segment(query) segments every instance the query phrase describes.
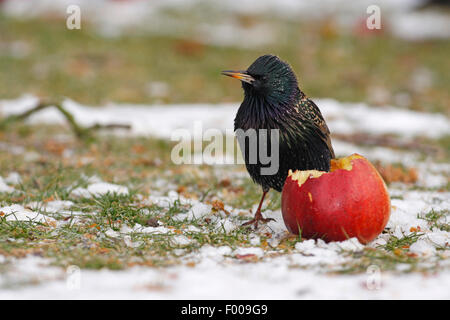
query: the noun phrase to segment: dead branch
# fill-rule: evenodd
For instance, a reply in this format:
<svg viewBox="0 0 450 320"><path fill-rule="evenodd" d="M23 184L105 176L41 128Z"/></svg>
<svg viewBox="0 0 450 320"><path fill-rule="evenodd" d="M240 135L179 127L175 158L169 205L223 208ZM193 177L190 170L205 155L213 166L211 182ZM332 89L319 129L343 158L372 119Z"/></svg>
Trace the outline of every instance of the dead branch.
<svg viewBox="0 0 450 320"><path fill-rule="evenodd" d="M38 105L22 113L18 114L11 115L7 117L0 121L0 130L5 130L7 126L15 122L21 121L25 120L33 114L38 112L46 108L53 107L60 111L65 118L69 124L76 137L82 140L89 140L93 138L91 133L96 130L105 129L114 129L118 128L123 129L129 129L132 127L130 125L122 124L107 124L105 125L97 123L89 127L83 127L78 124L75 119L73 115L58 103L48 102L41 101Z"/></svg>

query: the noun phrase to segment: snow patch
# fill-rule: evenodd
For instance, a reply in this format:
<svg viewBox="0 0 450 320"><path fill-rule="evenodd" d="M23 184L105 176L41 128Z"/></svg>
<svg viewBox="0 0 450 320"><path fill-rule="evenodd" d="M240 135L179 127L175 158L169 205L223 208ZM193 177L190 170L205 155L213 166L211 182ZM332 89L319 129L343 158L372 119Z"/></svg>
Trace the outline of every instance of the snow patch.
<svg viewBox="0 0 450 320"><path fill-rule="evenodd" d="M15 191L16 190L12 187L7 185L5 180L0 176L0 193L4 192L5 193L11 193Z"/></svg>
<svg viewBox="0 0 450 320"><path fill-rule="evenodd" d="M427 241L423 240L418 240L410 246L409 251L412 253L418 254L424 256L431 256L435 254L436 250L434 246Z"/></svg>
<svg viewBox="0 0 450 320"><path fill-rule="evenodd" d="M0 213L4 214L3 218L6 218L6 221L26 221L43 223L50 224L55 224L56 220L52 218L30 210L26 209L22 206L17 204L12 205L3 207L0 208Z"/></svg>
<svg viewBox="0 0 450 320"><path fill-rule="evenodd" d="M19 173L15 172L11 172L4 180L5 182L9 184L16 185L20 184L21 182L22 181L20 176Z"/></svg>
<svg viewBox="0 0 450 320"><path fill-rule="evenodd" d="M100 182L89 185L87 188L82 188L80 187L72 190L71 195L74 196L88 198L92 196L96 196L103 195L110 193L122 195L126 195L129 193L127 187L109 183L103 182Z"/></svg>
<svg viewBox="0 0 450 320"><path fill-rule="evenodd" d="M240 103L218 104L214 105L208 104L148 105L116 104L110 104L105 107L95 107L85 106L70 100L64 100L63 105L74 117L81 126L90 126L96 123L103 124L122 124L131 126L130 134L138 136L153 136L161 138L171 138L173 132L178 129L186 129L193 132L193 124L198 121L202 123L203 130L214 128L223 131L233 132L234 118ZM314 99L320 108L332 133L349 134L359 132L381 135L386 134L396 134L409 138L417 136L436 138L450 134L450 120L442 114L433 114L395 108L390 106L373 108L363 103L349 103L341 102L331 99ZM35 106L38 101L36 97L27 95L13 100L0 100L0 113L8 115L21 113ZM31 116L28 121L32 123L57 123L62 124L66 121L57 110L47 109ZM433 130L427 129L433 126Z"/></svg>

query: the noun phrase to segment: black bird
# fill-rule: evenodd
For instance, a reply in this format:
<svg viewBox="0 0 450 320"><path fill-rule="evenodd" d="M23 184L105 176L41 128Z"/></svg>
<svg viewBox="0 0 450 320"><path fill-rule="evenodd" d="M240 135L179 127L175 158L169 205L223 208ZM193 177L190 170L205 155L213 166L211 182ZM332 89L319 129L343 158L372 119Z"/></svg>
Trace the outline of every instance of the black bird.
<svg viewBox="0 0 450 320"><path fill-rule="evenodd" d="M261 214L261 207L266 194L271 188L281 192L289 170L314 170L329 171L330 167L330 160L335 157L330 138L330 132L322 115L316 104L311 100L299 89L297 79L290 65L273 55L266 55L259 57L246 71L223 71L222 74L241 80L244 93L244 99L237 113L234 123L234 129L242 150L244 145L243 157L245 161L247 170L254 181L262 186L263 194L254 218L243 225L253 224L257 227L259 221L266 222L274 219L265 219ZM262 145L271 154L276 146L273 146L270 129L278 129L279 137L278 143L279 165L277 172L269 175L260 173L262 168L268 167L267 161L259 156ZM252 160L250 140L247 135L242 134L251 128L257 132L267 128L267 135L258 135L258 145L256 161Z"/></svg>

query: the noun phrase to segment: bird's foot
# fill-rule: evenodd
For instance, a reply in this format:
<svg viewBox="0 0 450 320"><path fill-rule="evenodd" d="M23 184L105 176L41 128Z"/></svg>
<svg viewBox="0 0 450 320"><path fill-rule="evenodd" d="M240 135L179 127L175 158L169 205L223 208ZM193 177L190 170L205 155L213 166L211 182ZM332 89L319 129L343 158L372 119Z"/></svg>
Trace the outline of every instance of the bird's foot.
<svg viewBox="0 0 450 320"><path fill-rule="evenodd" d="M258 212L254 215L256 216L251 220L242 224L241 226L245 226L254 225L255 229L259 228L258 227L259 222L266 223L270 222L271 221L275 221L275 219L271 218L264 218L260 212Z"/></svg>

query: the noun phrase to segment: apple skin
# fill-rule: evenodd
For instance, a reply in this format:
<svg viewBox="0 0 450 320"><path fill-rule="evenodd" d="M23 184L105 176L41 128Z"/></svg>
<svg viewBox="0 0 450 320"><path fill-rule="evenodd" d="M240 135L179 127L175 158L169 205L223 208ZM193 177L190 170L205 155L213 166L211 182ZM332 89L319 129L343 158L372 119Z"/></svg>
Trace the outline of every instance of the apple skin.
<svg viewBox="0 0 450 320"><path fill-rule="evenodd" d="M330 172L321 172L320 177L308 177L304 183L299 186L299 181L295 181L295 173L290 172L282 191L282 212L284 221L287 228L291 233L298 234L301 228L301 236L305 238L320 238L326 241L342 241L356 236L360 242L364 244L369 242L382 232L388 222L390 214L390 198L384 181L373 165L366 159L359 155L355 154L339 160L334 160L338 167ZM339 169L339 162L347 162L347 169Z"/></svg>

